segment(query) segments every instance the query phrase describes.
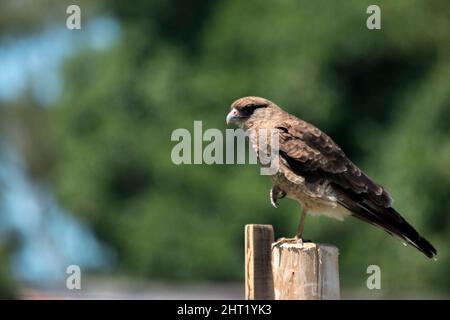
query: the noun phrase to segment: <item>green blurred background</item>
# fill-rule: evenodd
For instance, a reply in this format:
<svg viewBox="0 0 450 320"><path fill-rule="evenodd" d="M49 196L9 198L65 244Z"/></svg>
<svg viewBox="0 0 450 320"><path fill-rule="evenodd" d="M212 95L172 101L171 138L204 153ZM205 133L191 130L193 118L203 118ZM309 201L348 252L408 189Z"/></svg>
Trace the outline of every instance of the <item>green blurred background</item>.
<svg viewBox="0 0 450 320"><path fill-rule="evenodd" d="M12 147L20 157L24 174L34 187L52 196L61 208L88 230L108 253L106 263L86 268L92 277L138 279L147 283L159 282L180 285L243 283L243 230L246 223L274 224L277 237L293 235L300 210L293 201L282 201L279 209L271 208L268 198L269 179L260 175L256 165L173 165L170 156L174 143L169 138L175 128L193 129L193 120L203 120L203 129L216 128L224 131L229 106L236 98L247 95L263 96L328 133L361 168L387 188L395 200L395 207L438 249L438 261L429 260L417 251L369 225L350 218L344 223L323 217L308 217L304 236L315 241L332 243L340 249L340 275L344 298L446 297L450 295L450 255L446 249L450 232L450 1L311 1L283 0L267 2L250 0L78 1L82 15L82 30L66 30L66 8L74 1L1 1L0 6L0 55L20 44L14 57L20 57L27 50L27 40L45 47L44 53L24 57L43 66L39 72L30 71L15 94L11 95L15 71L3 64L0 101L0 155ZM20 250L21 236L0 229L0 297L21 297L22 288L33 287L33 283L16 275L17 263L10 263L16 250ZM382 272L382 290L369 291L366 287L366 267L379 264ZM381 6L381 30L366 29L367 7L372 4ZM54 64L52 53L61 50L61 43L67 43L60 63ZM99 20L108 21L90 33L88 26ZM66 241L62 237L51 240L57 243ZM75 254L70 262L80 265ZM43 216L43 225L53 216ZM34 252L33 259L45 259ZM112 39L102 46L106 36Z"/></svg>

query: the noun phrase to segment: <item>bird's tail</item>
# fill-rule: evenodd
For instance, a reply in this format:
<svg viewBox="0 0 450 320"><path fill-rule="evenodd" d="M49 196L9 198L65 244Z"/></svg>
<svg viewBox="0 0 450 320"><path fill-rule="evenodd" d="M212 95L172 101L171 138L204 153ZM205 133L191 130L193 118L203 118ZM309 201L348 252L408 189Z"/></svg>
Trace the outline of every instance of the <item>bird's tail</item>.
<svg viewBox="0 0 450 320"><path fill-rule="evenodd" d="M368 202L350 202L346 201L340 204L350 210L355 217L359 219L380 227L390 234L398 237L403 241L412 245L428 257L432 258L438 253L430 242L424 238L392 207L385 208Z"/></svg>

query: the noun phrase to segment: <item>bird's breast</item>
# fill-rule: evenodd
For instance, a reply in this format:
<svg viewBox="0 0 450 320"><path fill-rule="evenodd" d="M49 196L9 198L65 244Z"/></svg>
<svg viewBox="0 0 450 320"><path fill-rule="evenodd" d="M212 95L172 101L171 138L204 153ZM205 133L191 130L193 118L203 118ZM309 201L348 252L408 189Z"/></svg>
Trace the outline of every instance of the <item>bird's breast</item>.
<svg viewBox="0 0 450 320"><path fill-rule="evenodd" d="M295 174L288 170L283 170L282 166L277 174L271 176L273 184L277 186L286 193L287 197L300 203L304 210L308 213L314 215L325 215L340 220L351 214L349 211L338 204L337 200L329 186L319 182L313 183L309 182L303 177Z"/></svg>

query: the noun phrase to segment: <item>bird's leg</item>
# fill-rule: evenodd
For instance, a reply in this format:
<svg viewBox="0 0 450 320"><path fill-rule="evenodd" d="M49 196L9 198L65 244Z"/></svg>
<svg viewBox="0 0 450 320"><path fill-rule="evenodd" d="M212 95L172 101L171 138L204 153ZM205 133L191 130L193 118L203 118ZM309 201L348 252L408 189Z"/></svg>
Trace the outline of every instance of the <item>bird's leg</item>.
<svg viewBox="0 0 450 320"><path fill-rule="evenodd" d="M300 239L302 238L302 235L304 228L306 217L306 210L302 209L300 221L297 227L297 230L296 237Z"/></svg>
<svg viewBox="0 0 450 320"><path fill-rule="evenodd" d="M286 196L286 192L285 192L275 185L272 188L270 191L270 200L273 207L277 208L278 200L279 199L283 198Z"/></svg>
<svg viewBox="0 0 450 320"><path fill-rule="evenodd" d="M306 217L306 210L302 209L304 208L302 206L300 222L297 227L297 231L296 235L292 238L284 238L286 237L281 238L272 245L273 246L278 246L285 243L296 243L300 242L302 244L305 242L311 242L308 240L303 240L302 235L305 223Z"/></svg>

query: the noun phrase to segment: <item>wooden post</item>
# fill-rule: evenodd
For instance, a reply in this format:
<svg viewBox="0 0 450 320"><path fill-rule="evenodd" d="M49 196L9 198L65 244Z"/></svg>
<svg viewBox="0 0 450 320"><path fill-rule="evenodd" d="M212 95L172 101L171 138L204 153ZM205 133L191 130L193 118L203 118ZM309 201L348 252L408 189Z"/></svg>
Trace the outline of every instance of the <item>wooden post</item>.
<svg viewBox="0 0 450 320"><path fill-rule="evenodd" d="M245 298L248 300L259 299L257 300L270 299L282 300L289 299L316 300L323 299L340 299L340 292L338 262L339 249L330 245L299 241L295 242L287 242L279 244L273 244L274 238L274 233L272 225L246 225L245 230Z"/></svg>
<svg viewBox="0 0 450 320"><path fill-rule="evenodd" d="M340 292L338 266L338 249L330 245L311 243L304 243L300 240L296 243L283 243L272 247L272 263L275 295L275 299L280 300L292 299L315 300L340 299Z"/></svg>
<svg viewBox="0 0 450 320"><path fill-rule="evenodd" d="M274 295L273 282L271 260L271 247L274 240L274 233L272 225L263 225L251 224L245 226L245 298L248 300L274 300Z"/></svg>

